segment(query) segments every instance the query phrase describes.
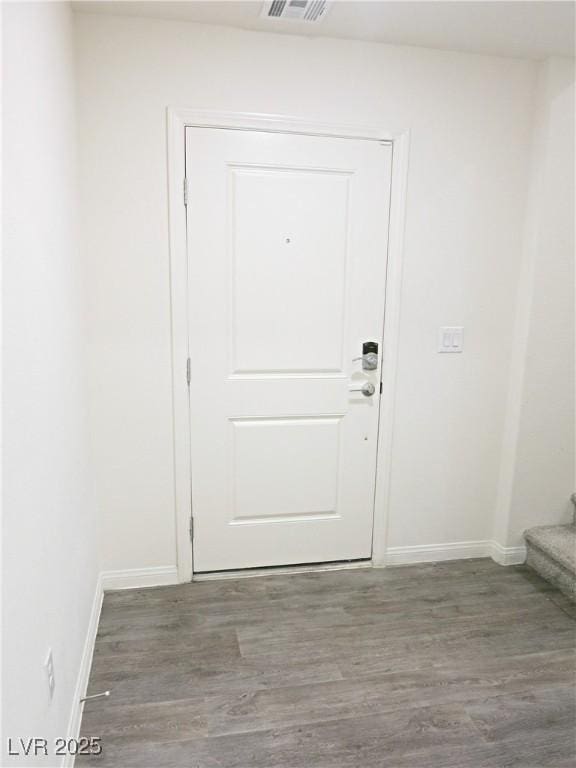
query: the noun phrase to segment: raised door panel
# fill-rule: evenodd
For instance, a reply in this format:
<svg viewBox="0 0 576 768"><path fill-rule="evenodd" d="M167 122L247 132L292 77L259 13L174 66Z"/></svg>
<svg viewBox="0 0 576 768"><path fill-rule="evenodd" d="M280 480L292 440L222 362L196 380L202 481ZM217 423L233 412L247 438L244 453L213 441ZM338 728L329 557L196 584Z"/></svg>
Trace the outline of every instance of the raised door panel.
<svg viewBox="0 0 576 768"><path fill-rule="evenodd" d="M231 167L230 172L231 201L230 207L232 330L232 375L261 373L266 374L329 372L342 372L346 302L346 273L349 173L281 167Z"/></svg>
<svg viewBox="0 0 576 768"><path fill-rule="evenodd" d="M340 465L340 417L306 418L231 419L230 444L230 476L231 485L230 524L257 524L312 520L328 517L339 517L338 496Z"/></svg>

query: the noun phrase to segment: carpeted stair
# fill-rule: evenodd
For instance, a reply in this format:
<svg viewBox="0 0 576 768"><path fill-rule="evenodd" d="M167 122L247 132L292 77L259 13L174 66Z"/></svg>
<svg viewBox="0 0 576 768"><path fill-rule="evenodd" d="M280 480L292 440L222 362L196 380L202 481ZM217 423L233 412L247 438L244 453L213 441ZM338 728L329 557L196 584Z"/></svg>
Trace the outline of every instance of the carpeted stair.
<svg viewBox="0 0 576 768"><path fill-rule="evenodd" d="M572 501L575 507L572 524L549 526L539 526L528 529L524 534L527 547L527 564L559 589L571 600L576 602L576 494L572 494Z"/></svg>

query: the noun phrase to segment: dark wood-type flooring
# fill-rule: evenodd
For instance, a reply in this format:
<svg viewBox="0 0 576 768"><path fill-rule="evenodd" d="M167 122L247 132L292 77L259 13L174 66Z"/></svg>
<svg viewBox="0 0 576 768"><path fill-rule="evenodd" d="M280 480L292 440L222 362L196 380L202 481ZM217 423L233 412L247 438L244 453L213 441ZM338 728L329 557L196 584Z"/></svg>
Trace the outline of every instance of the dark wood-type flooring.
<svg viewBox="0 0 576 768"><path fill-rule="evenodd" d="M111 697L86 703L81 734L102 737L103 756L77 758L76 765L127 768L540 768L576 766L575 645L574 608L563 596L523 566L505 568L485 559L382 569L363 569L267 576L109 593L105 595L88 693L111 689Z"/></svg>

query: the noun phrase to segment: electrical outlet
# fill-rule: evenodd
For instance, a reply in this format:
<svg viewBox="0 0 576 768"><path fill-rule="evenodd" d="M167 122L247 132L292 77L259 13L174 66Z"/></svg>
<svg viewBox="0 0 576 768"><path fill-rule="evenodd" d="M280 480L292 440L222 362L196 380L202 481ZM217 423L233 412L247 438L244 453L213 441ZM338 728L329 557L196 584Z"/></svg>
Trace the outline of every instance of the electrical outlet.
<svg viewBox="0 0 576 768"><path fill-rule="evenodd" d="M50 648L45 662L45 667L47 678L48 685L49 689L50 698L54 697L53 696L55 685L54 665L52 651Z"/></svg>

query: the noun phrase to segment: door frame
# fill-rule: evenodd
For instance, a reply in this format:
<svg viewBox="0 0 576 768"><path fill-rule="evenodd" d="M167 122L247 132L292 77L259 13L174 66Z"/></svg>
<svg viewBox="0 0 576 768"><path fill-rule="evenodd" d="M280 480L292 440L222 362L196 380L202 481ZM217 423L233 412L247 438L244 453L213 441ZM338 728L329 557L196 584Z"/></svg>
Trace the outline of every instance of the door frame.
<svg viewBox="0 0 576 768"><path fill-rule="evenodd" d="M188 340L188 266L184 196L186 128L195 127L261 131L368 140L392 144L392 170L382 356L382 390L379 415L375 495L374 499L372 565L378 567L385 566L393 439L404 235L410 136L408 130L392 131L373 126L328 124L289 116L236 112L223 112L167 107L167 167L171 318L173 450L176 552L178 582L189 582L193 576L193 551L190 527L192 510L191 447L191 428L187 378Z"/></svg>

